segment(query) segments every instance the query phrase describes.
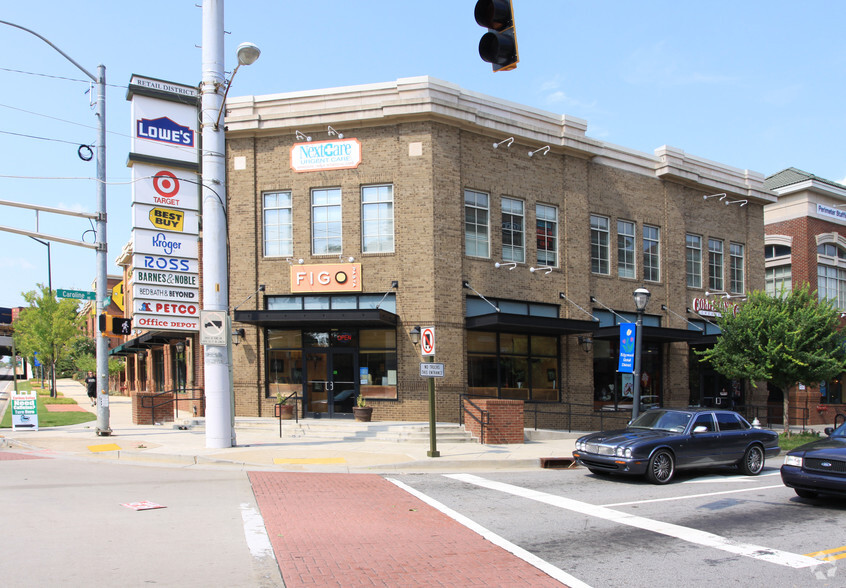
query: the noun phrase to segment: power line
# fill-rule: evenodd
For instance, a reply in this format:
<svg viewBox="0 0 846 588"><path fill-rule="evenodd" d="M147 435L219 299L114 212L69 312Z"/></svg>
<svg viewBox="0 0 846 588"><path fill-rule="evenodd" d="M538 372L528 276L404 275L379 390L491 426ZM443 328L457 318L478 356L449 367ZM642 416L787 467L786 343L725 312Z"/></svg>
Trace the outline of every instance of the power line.
<svg viewBox="0 0 846 588"><path fill-rule="evenodd" d="M80 145L84 142L74 142L46 137L42 137L0 130L0 133L10 135L28 138L41 140L61 143L75 145Z"/></svg>
<svg viewBox="0 0 846 588"><path fill-rule="evenodd" d="M0 67L0 71L36 76L82 83L89 85L91 84L90 80L85 80L53 75L27 71L5 68ZM110 87L123 89L127 89L127 86L114 84L106 84L107 87Z"/></svg>

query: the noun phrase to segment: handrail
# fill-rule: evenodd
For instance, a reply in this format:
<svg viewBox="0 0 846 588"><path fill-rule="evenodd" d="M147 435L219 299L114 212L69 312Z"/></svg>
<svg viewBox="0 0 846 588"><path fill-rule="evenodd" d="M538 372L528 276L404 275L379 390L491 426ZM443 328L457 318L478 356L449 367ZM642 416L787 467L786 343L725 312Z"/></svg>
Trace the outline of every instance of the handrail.
<svg viewBox="0 0 846 588"><path fill-rule="evenodd" d="M489 411L483 409L472 401L470 399L470 395L464 394L459 395L461 405L460 412L460 424L463 425L464 421L463 416L466 411L480 426L480 443L484 445L485 441L486 428L490 423L490 415ZM479 412L479 417L478 417L467 409L464 402L468 403Z"/></svg>
<svg viewBox="0 0 846 588"><path fill-rule="evenodd" d="M178 402L183 401L201 400L204 404L205 398L203 394L204 388L177 388L173 389L151 394L146 394L141 397L141 408L151 408L151 417L150 422L155 424L155 412L157 408L170 404L174 404L174 417L178 416ZM200 391L202 395L188 398L179 398L179 392ZM171 393L172 396L157 403L155 399L163 396Z"/></svg>
<svg viewBox="0 0 846 588"><path fill-rule="evenodd" d="M286 397L280 402L274 406L281 406L286 404L292 398L294 398L294 408L293 413L295 421L298 423L299 407L299 402L300 398L297 391L294 391ZM282 413L281 408L278 412L279 428L279 437L282 438Z"/></svg>

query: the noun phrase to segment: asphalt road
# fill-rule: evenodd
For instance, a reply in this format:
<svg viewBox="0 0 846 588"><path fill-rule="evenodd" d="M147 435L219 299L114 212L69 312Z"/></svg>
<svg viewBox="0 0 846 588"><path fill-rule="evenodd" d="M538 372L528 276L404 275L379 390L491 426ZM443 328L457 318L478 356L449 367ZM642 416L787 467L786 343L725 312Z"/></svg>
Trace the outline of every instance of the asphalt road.
<svg viewBox="0 0 846 588"><path fill-rule="evenodd" d="M797 586L846 586L846 566L805 556L815 552L832 550L830 555L846 554L843 518L846 502L833 499L810 501L800 499L781 483L777 468L781 460L772 460L760 477L738 476L731 468L678 476L677 483L658 487L636 479L594 476L583 469L500 474L410 475L396 478L591 586L666 587L715 585L752 587Z"/></svg>

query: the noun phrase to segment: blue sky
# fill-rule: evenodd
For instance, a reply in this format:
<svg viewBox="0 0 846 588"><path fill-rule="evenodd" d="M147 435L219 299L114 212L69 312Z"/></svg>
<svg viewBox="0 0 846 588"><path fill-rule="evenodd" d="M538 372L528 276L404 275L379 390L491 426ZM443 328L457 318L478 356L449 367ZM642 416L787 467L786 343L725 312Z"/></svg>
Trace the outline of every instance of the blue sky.
<svg viewBox="0 0 846 588"><path fill-rule="evenodd" d="M225 13L228 70L236 65L234 50L241 41L252 41L263 50L260 60L240 70L230 93L231 97L390 81L403 77L430 75L475 91L556 113L587 119L588 136L647 153L665 144L725 164L770 175L791 166L837 182L846 178L844 91L846 52L842 33L846 2L809 0L801 3L778 0L733 2L514 0L521 63L515 71L495 74L477 55L478 40L484 31L473 21L474 0L435 0L425 4L392 0L315 0L310 2L277 0L229 0ZM130 237L129 106L124 97L132 73L195 85L201 77L201 0L148 0L136 3L96 0L79 3L45 0L36 3L6 2L0 18L33 29L50 40L93 74L101 62L107 67L107 155L110 274L119 272L112 262ZM96 124L83 74L39 38L0 24L0 199L91 212L96 209L96 186L91 179L54 180L46 178L94 178L96 164L78 159L77 145L94 143ZM46 248L25 236L0 231L0 306L23 305L21 293L47 282ZM90 289L95 275L95 252L58 243L51 246L53 288ZM45 233L77 240L92 227L84 220L41 213L38 227ZM35 229L35 212L0 206L0 225Z"/></svg>

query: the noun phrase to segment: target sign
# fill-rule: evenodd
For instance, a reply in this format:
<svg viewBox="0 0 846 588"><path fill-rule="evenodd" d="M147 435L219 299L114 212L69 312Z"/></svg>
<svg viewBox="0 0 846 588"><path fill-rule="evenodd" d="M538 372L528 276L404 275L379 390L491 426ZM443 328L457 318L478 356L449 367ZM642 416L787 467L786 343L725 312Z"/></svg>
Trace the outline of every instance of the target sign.
<svg viewBox="0 0 846 588"><path fill-rule="evenodd" d="M434 327L423 327L421 330L421 336L420 340L421 348L421 354L424 356L435 356L435 332Z"/></svg>
<svg viewBox="0 0 846 588"><path fill-rule="evenodd" d="M157 172L153 179L153 185L156 192L161 196L167 198L172 198L178 194L180 187L179 181L175 174L169 171L163 170Z"/></svg>

